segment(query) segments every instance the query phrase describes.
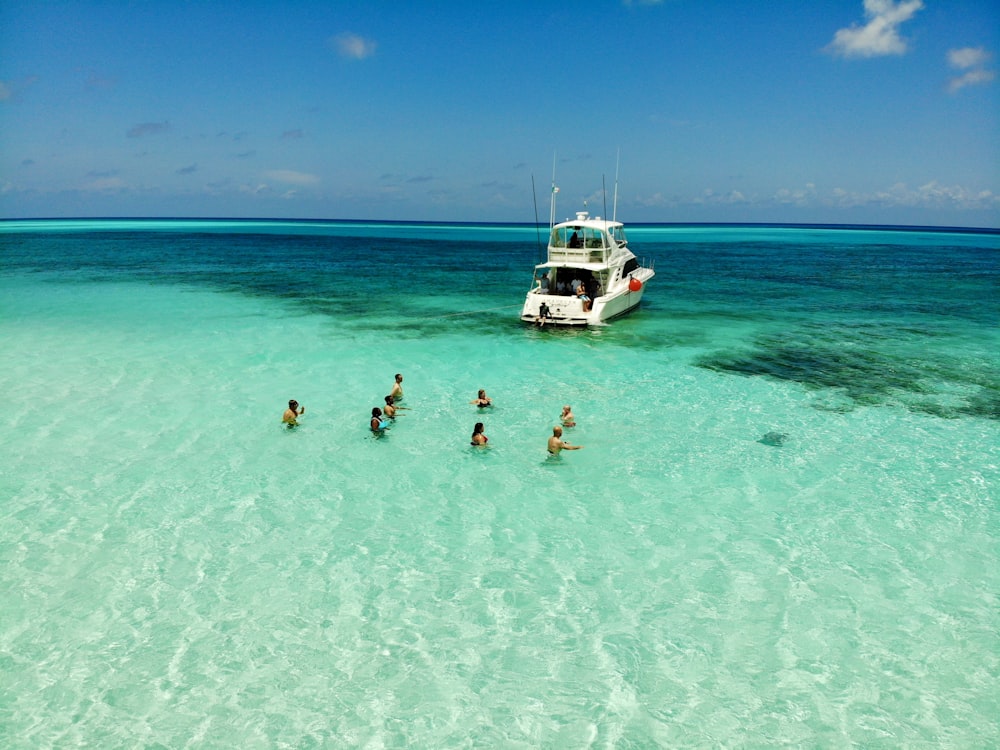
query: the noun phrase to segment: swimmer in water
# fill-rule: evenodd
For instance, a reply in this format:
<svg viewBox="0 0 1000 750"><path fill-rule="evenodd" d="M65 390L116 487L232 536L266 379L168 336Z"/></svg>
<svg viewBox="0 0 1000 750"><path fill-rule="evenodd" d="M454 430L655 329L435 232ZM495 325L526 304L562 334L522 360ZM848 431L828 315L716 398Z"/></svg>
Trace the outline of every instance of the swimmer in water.
<svg viewBox="0 0 1000 750"><path fill-rule="evenodd" d="M483 433L484 427L483 423L479 422L475 424L471 439L471 445L476 446L485 446L488 442L488 437Z"/></svg>
<svg viewBox="0 0 1000 750"><path fill-rule="evenodd" d="M572 445L562 440L562 428L556 425L553 429L553 434L548 440L547 448L549 453L553 455L558 455L563 450L577 450L583 448L583 446Z"/></svg>
<svg viewBox="0 0 1000 750"><path fill-rule="evenodd" d="M564 405L562 411L561 417L560 418L563 426L568 428L576 426L575 417L572 412L570 405Z"/></svg>
<svg viewBox="0 0 1000 750"><path fill-rule="evenodd" d="M476 405L478 408L483 408L492 406L492 402L490 398L488 398L484 389L480 389L478 392L478 397L469 403Z"/></svg>
<svg viewBox="0 0 1000 750"><path fill-rule="evenodd" d="M298 426L297 417L303 415L305 410L304 407L300 407L297 401L293 399L288 402L288 407L285 411L282 418L282 422L290 428Z"/></svg>
<svg viewBox="0 0 1000 750"><path fill-rule="evenodd" d="M372 414L370 424L370 428L375 435L382 435L389 422L388 418L384 420L382 410L378 407L374 407L372 410Z"/></svg>
<svg viewBox="0 0 1000 750"><path fill-rule="evenodd" d="M403 398L403 390L401 385L403 381L403 375L397 373L395 376L395 381L390 393L395 402L401 401Z"/></svg>

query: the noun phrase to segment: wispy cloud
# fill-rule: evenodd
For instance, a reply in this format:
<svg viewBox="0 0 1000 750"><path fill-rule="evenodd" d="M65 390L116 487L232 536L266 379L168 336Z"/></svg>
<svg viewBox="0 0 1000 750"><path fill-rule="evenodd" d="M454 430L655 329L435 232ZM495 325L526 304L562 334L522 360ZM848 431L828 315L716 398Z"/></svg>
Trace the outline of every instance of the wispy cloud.
<svg viewBox="0 0 1000 750"><path fill-rule="evenodd" d="M316 175L290 170L280 169L282 170L272 170L265 172L265 177L271 180L288 184L301 185L310 185L318 183L320 180Z"/></svg>
<svg viewBox="0 0 1000 750"><path fill-rule="evenodd" d="M177 175L185 175L192 174L198 170L197 164L191 164L191 165L183 167L175 171Z"/></svg>
<svg viewBox="0 0 1000 750"><path fill-rule="evenodd" d="M38 80L37 76L32 75L20 80L16 80L0 81L0 101L15 101L19 99L21 93L35 84Z"/></svg>
<svg viewBox="0 0 1000 750"><path fill-rule="evenodd" d="M904 54L907 50L907 44L899 34L899 26L910 19L925 6L921 0L905 0L897 3L892 0L863 0L866 23L863 27L855 25L837 31L832 42L827 47L828 51L846 58L862 58Z"/></svg>
<svg viewBox="0 0 1000 750"><path fill-rule="evenodd" d="M363 60L375 54L377 45L374 41L349 32L344 32L333 37L329 40L332 47L343 57L358 60Z"/></svg>
<svg viewBox="0 0 1000 750"><path fill-rule="evenodd" d="M140 123L135 125L127 131L127 137L132 138L136 138L160 133L168 131L171 128L169 122L166 121L162 122L152 122Z"/></svg>
<svg viewBox="0 0 1000 750"><path fill-rule="evenodd" d="M831 192L831 203L842 208L852 208L858 206L944 208L963 210L997 209L1000 205L1000 197L988 190L975 190L959 185L946 185L934 180L916 188L910 188L906 183L897 183L886 189L869 193L862 193L836 188Z"/></svg>
<svg viewBox="0 0 1000 750"><path fill-rule="evenodd" d="M292 129L294 130L289 130L282 133L281 138L283 140L295 140L303 138L303 131L300 129Z"/></svg>
<svg viewBox="0 0 1000 750"><path fill-rule="evenodd" d="M986 68L987 63L992 59L992 55L982 47L977 48L965 47L948 51L948 62L951 67L965 72L951 79L949 83L949 91L953 93L968 86L988 84L995 79L995 72Z"/></svg>

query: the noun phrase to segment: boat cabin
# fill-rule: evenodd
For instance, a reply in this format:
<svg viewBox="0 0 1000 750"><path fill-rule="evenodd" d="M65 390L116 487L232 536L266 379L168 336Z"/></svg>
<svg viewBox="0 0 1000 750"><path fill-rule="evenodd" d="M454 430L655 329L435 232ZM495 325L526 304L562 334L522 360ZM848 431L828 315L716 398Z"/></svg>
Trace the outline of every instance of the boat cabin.
<svg viewBox="0 0 1000 750"><path fill-rule="evenodd" d="M620 223L603 221L599 217L590 221L588 212L577 212L576 221L563 222L553 227L549 242L549 261L558 261L604 263L608 262L608 252L627 243L623 227Z"/></svg>

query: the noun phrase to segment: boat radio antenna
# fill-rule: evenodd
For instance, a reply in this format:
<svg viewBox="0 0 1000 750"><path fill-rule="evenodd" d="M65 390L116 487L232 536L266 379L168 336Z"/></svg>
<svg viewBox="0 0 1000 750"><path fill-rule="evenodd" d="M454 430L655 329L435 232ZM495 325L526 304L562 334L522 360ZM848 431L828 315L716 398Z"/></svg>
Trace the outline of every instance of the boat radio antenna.
<svg viewBox="0 0 1000 750"><path fill-rule="evenodd" d="M556 154L554 150L553 157L552 180L551 185L550 208L550 222L549 229L551 231L555 224L555 205L556 195L559 191L559 189L556 185L555 181L556 161Z"/></svg>
<svg viewBox="0 0 1000 750"><path fill-rule="evenodd" d="M603 207L604 209L603 214L606 220L607 213L606 186L606 180L605 175L602 174L602 185Z"/></svg>
<svg viewBox="0 0 1000 750"><path fill-rule="evenodd" d="M620 149L619 147L616 158L616 171L614 195L613 208L613 216L612 221L616 221L618 193L618 182L620 159ZM605 215L606 213L606 207L605 209Z"/></svg>

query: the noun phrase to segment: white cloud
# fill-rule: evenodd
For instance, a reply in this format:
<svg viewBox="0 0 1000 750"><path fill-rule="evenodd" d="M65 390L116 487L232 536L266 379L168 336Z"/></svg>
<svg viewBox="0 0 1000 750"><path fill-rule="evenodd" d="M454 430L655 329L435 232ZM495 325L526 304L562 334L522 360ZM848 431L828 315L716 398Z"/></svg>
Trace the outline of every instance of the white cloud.
<svg viewBox="0 0 1000 750"><path fill-rule="evenodd" d="M952 79L949 84L949 92L955 92L967 86L976 85L984 85L994 80L995 76L994 71L980 69L976 69L968 72L958 77Z"/></svg>
<svg viewBox="0 0 1000 750"><path fill-rule="evenodd" d="M774 196L774 200L777 204L803 206L809 205L815 199L816 195L815 185L809 182L804 188L794 189L783 188L777 191Z"/></svg>
<svg viewBox="0 0 1000 750"><path fill-rule="evenodd" d="M265 177L273 181L296 185L311 185L320 182L319 177L315 175L291 170L272 170L265 173Z"/></svg>
<svg viewBox="0 0 1000 750"><path fill-rule="evenodd" d="M377 46L375 42L355 34L349 32L345 32L332 37L330 41L331 45L341 56L352 59L361 60L370 57L375 53Z"/></svg>
<svg viewBox="0 0 1000 750"><path fill-rule="evenodd" d="M948 52L948 59L951 66L958 69L965 69L984 66L990 60L991 56L984 48L967 48L953 49Z"/></svg>
<svg viewBox="0 0 1000 750"><path fill-rule="evenodd" d="M967 47L948 51L948 57L949 65L953 68L965 71L962 75L952 78L949 84L949 91L953 93L968 86L986 84L994 80L996 72L986 69L986 65L993 56L982 47L974 48Z"/></svg>
<svg viewBox="0 0 1000 750"><path fill-rule="evenodd" d="M892 0L864 0L864 9L867 22L864 26L853 25L849 28L838 30L828 48L832 52L847 58L893 55L901 55L907 51L907 44L899 35L898 28L901 24L909 20L924 7L922 0L905 0L897 3Z"/></svg>
<svg viewBox="0 0 1000 750"><path fill-rule="evenodd" d="M869 193L852 192L840 188L834 189L831 193L832 204L842 208L849 208L861 206L936 208L967 210L1000 209L1000 196L994 194L989 190L975 191L959 185L945 185L933 180L917 188L910 188L904 183L896 183L887 189Z"/></svg>

